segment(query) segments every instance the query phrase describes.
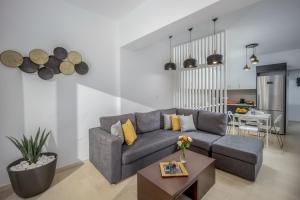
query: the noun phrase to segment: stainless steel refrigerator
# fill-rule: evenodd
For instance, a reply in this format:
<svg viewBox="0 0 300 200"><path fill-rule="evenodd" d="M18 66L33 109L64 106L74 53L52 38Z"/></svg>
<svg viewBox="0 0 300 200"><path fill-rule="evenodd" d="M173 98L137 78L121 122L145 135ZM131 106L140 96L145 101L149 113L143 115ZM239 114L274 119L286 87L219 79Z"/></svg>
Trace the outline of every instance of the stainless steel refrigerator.
<svg viewBox="0 0 300 200"><path fill-rule="evenodd" d="M286 70L280 70L276 69L272 70L272 66L261 66L262 68L257 67L257 105L257 109L263 111L272 115L272 125L276 118L280 115L282 115L280 122L279 121L280 127L280 133L285 135L286 127Z"/></svg>

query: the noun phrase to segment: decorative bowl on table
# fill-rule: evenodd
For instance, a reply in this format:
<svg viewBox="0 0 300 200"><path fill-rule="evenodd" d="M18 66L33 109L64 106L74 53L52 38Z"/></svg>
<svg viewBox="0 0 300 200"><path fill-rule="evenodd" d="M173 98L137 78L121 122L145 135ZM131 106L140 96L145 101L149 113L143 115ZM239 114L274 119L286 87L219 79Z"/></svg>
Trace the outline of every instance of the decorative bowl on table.
<svg viewBox="0 0 300 200"><path fill-rule="evenodd" d="M246 114L248 111L248 109L244 108L237 108L235 111L236 113L241 114Z"/></svg>

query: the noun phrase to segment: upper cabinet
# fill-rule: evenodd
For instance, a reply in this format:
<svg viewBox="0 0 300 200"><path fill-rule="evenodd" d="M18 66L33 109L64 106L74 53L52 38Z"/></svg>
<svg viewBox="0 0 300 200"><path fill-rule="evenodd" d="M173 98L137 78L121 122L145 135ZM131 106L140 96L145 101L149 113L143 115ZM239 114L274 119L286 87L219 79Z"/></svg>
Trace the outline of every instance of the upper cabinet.
<svg viewBox="0 0 300 200"><path fill-rule="evenodd" d="M256 68L255 66L251 66L251 70L249 71L244 71L243 68L244 65L242 63L241 65L234 63L231 64L233 65L227 64L228 73L227 88L230 89L256 89Z"/></svg>

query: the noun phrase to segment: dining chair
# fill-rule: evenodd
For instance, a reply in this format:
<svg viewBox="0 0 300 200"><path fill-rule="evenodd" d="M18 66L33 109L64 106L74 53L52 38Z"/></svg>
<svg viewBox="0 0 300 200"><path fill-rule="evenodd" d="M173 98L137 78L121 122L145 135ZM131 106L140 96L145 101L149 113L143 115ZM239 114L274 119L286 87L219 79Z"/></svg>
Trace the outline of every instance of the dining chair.
<svg viewBox="0 0 300 200"><path fill-rule="evenodd" d="M249 110L247 114L253 114L254 112L254 115L261 115L266 114L264 112L259 110L253 109L253 113L250 111ZM247 122L247 125L256 125L257 122L255 121L256 120L252 121L251 120ZM263 124L263 122L259 121L262 126Z"/></svg>
<svg viewBox="0 0 300 200"><path fill-rule="evenodd" d="M232 111L228 111L227 113L228 119L227 134L232 134L232 129L236 128L234 126L234 119L235 121Z"/></svg>
<svg viewBox="0 0 300 200"><path fill-rule="evenodd" d="M238 126L239 131L238 132L240 136L243 132L244 137L246 134L245 135L246 131L249 135L250 131L252 133L256 133L256 135L259 139L260 135L259 128L260 124L259 120L252 117L248 115L242 115L238 117L239 124L239 128ZM249 123L250 121L250 125Z"/></svg>
<svg viewBox="0 0 300 200"><path fill-rule="evenodd" d="M281 149L283 149L283 144L284 146L283 139L283 135L280 134L280 122L283 116L282 114L279 114L275 119L271 128L271 132L272 132L276 135L278 143Z"/></svg>

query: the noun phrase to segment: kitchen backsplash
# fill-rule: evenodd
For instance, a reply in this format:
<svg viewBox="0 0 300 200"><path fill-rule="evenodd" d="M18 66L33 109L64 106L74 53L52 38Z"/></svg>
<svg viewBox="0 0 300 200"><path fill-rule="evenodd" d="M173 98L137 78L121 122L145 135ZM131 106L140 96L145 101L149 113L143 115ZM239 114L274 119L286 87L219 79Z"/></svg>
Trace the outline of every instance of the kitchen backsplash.
<svg viewBox="0 0 300 200"><path fill-rule="evenodd" d="M256 90L254 89L249 89L247 90L230 90L226 91L228 92L228 100L231 100L239 102L241 98L245 99L246 100L253 100L255 105L256 99Z"/></svg>

